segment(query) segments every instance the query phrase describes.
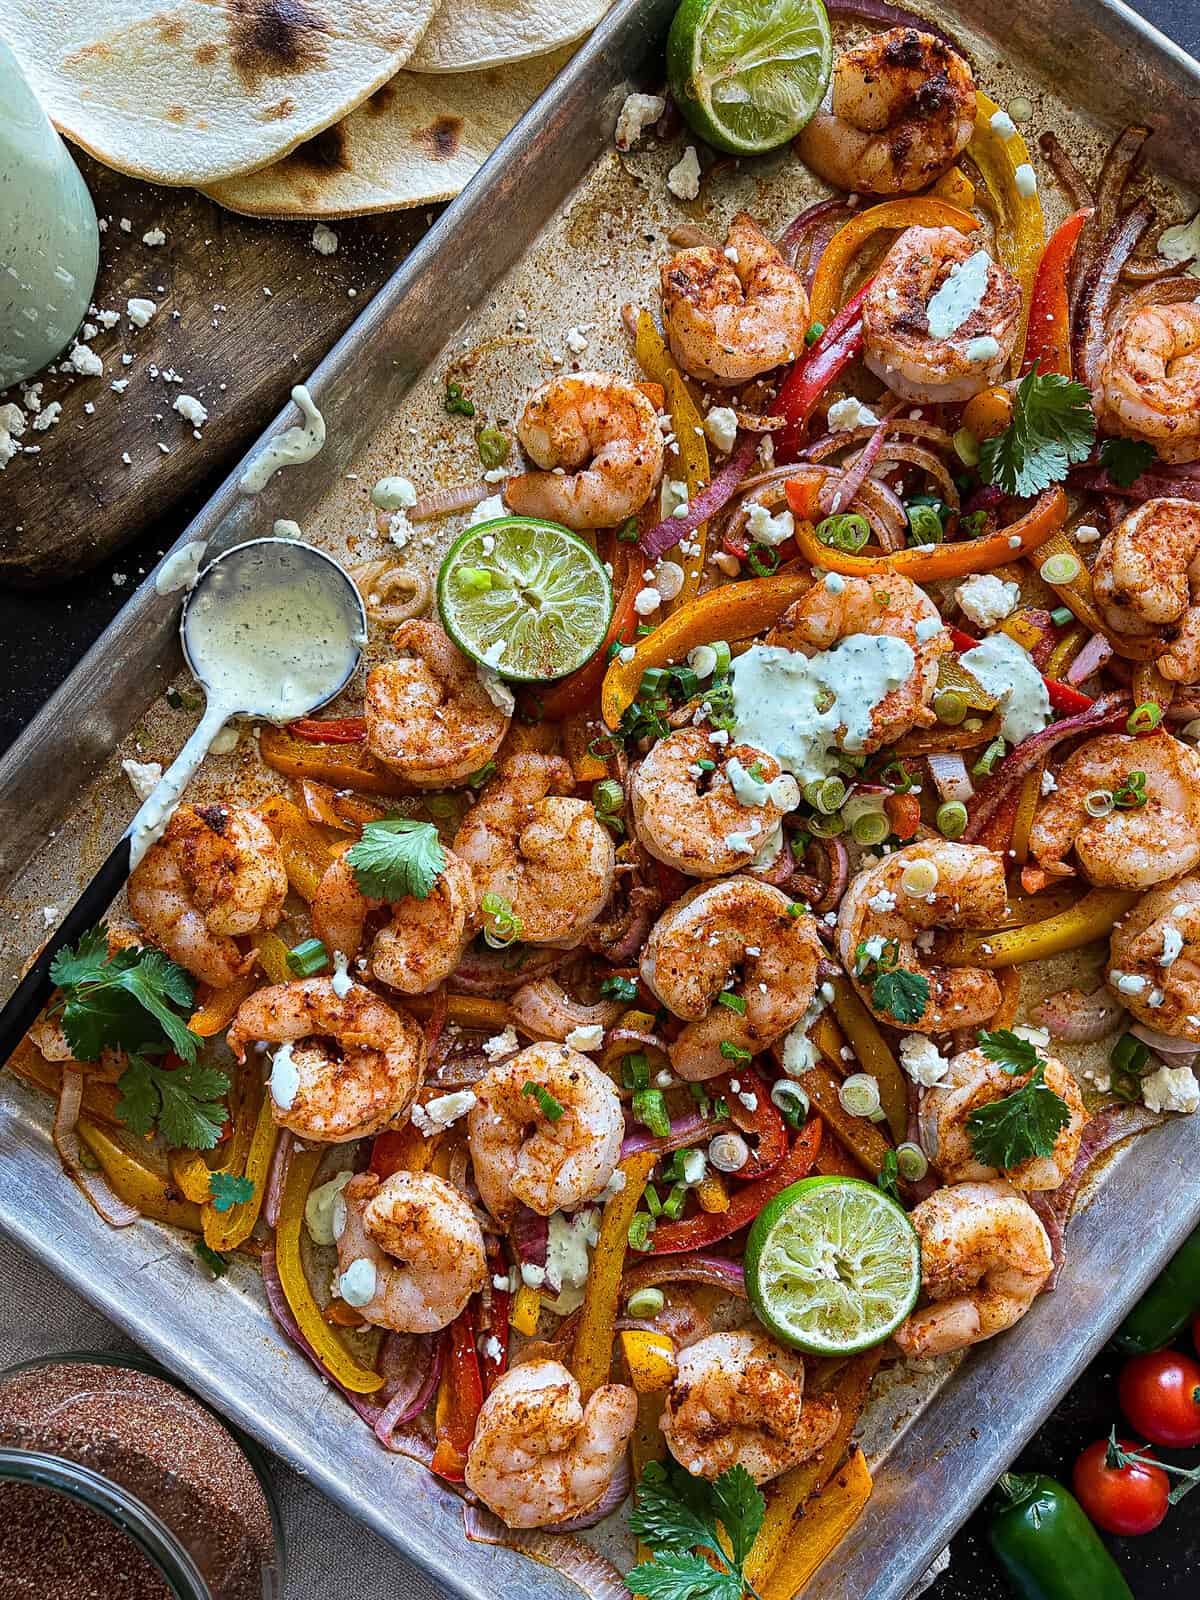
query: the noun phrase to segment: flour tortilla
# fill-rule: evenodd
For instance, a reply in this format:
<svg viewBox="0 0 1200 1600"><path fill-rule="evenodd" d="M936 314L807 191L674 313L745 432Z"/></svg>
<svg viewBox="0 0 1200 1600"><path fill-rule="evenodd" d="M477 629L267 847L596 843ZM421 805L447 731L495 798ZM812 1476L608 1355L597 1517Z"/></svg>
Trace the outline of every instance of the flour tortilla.
<svg viewBox="0 0 1200 1600"><path fill-rule="evenodd" d="M408 64L410 71L433 74L471 71L542 55L577 40L594 28L608 10L613 0L442 0L437 13Z"/></svg>
<svg viewBox="0 0 1200 1600"><path fill-rule="evenodd" d="M570 46L551 55L477 73L432 76L401 72L346 118L269 167L207 187L204 192L227 209L252 216L330 218L397 209L454 198L574 51Z"/></svg>
<svg viewBox="0 0 1200 1600"><path fill-rule="evenodd" d="M269 164L348 113L405 64L436 9L437 0L0 0L0 28L58 129L111 168L165 184L205 184Z"/></svg>

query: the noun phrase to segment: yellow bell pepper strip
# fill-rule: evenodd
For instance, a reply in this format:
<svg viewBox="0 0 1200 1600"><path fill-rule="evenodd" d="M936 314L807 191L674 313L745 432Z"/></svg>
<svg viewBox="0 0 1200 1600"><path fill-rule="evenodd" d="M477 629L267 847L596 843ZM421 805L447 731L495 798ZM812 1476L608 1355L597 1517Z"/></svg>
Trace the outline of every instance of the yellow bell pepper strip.
<svg viewBox="0 0 1200 1600"><path fill-rule="evenodd" d="M648 310L642 309L638 316L635 345L638 363L649 378L663 386L666 405L671 417L677 457L691 499L712 481L707 444L697 399L670 353ZM690 537L700 546L699 551L681 561L684 571L684 584L674 604L676 611L695 596L705 559L707 546L707 524L701 524Z"/></svg>
<svg viewBox="0 0 1200 1600"><path fill-rule="evenodd" d="M1031 167L1029 149L1019 132L1004 136L993 130L991 119L1001 108L985 94L977 90L977 112L974 132L967 151L983 177L997 214L996 241L1000 258L1022 288L1022 316L1011 364L1012 373L1020 371L1023 361L1028 320L1039 265L1045 244L1045 228L1041 202L1035 186L1032 195L1022 194L1017 177L1018 168Z"/></svg>
<svg viewBox="0 0 1200 1600"><path fill-rule="evenodd" d="M253 935L253 941L261 968L272 984L291 981L295 976L287 963L288 947L280 936L272 932L261 932Z"/></svg>
<svg viewBox="0 0 1200 1600"><path fill-rule="evenodd" d="M503 1001L473 996L451 994L446 996L446 1021L472 1031L488 1031L493 1033L502 1031L511 1019L507 1004ZM404 1007L423 1020L433 1012L434 1001L431 996L405 996Z"/></svg>
<svg viewBox="0 0 1200 1600"><path fill-rule="evenodd" d="M202 1037L212 1037L224 1031L228 1027L241 1004L254 990L258 982L257 974L252 970L237 979L231 984L221 989L206 989L200 1003L189 1019L188 1026L192 1032Z"/></svg>
<svg viewBox="0 0 1200 1600"><path fill-rule="evenodd" d="M853 555L822 543L810 523L797 522L795 536L800 555L811 565L852 577L875 577L895 572L918 583L990 571L1043 546L1065 521L1069 505L1064 491L1057 485L1042 495L1028 512L1008 526L976 538L872 556ZM786 487L791 505L793 485L790 480Z"/></svg>
<svg viewBox="0 0 1200 1600"><path fill-rule="evenodd" d="M860 1516L872 1493L872 1479L861 1449L856 1448L845 1464L818 1493L792 1530L780 1560L760 1588L761 1600L793 1600Z"/></svg>
<svg viewBox="0 0 1200 1600"><path fill-rule="evenodd" d="M1146 662L1135 666L1133 676L1133 699L1136 707L1153 701L1164 712L1169 707L1177 688L1177 684L1164 678L1154 663Z"/></svg>
<svg viewBox="0 0 1200 1600"><path fill-rule="evenodd" d="M304 778L299 781L305 813L312 822L340 831L357 832L369 822L381 820L388 814L385 810L360 796L334 790L328 785L311 778Z"/></svg>
<svg viewBox="0 0 1200 1600"><path fill-rule="evenodd" d="M6 1066L20 1079L42 1090L57 1100L62 1090L62 1064L47 1061L27 1035L9 1059ZM83 1094L81 1109L90 1117L111 1127L123 1126L122 1119L117 1115L116 1108L120 1095L114 1084L98 1081L88 1070L85 1062Z"/></svg>
<svg viewBox="0 0 1200 1600"><path fill-rule="evenodd" d="M1139 899L1136 892L1111 889L1092 889L1071 907L1041 921L1014 928L990 932L962 931L953 934L939 957L945 966L993 969L1045 958L1078 948L1108 935L1117 921Z"/></svg>
<svg viewBox="0 0 1200 1600"><path fill-rule="evenodd" d="M715 588L674 613L637 644L632 661L613 660L605 676L601 696L602 715L608 727L615 730L624 711L635 699L646 669L680 662L695 645L749 638L773 625L792 603L811 588L811 578L799 573L782 573L775 576Z"/></svg>
<svg viewBox="0 0 1200 1600"><path fill-rule="evenodd" d="M632 1480L635 1485L640 1483L646 1464L663 1460L666 1454L666 1442L660 1424L666 1398L665 1389L637 1394L637 1418L630 1442L630 1459ZM654 1556L649 1547L639 1540L636 1553L637 1564L653 1561Z"/></svg>
<svg viewBox="0 0 1200 1600"><path fill-rule="evenodd" d="M1016 864L1023 865L1028 861L1030 835L1035 813L1041 797L1041 781L1046 762L1040 760L1026 775L1020 784L1013 823L1010 847Z"/></svg>
<svg viewBox="0 0 1200 1600"><path fill-rule="evenodd" d="M171 1182L184 1198L197 1204L202 1204L209 1199L212 1173L214 1169L209 1166L202 1152L188 1149L173 1149L168 1151L167 1161Z"/></svg>
<svg viewBox="0 0 1200 1600"><path fill-rule="evenodd" d="M958 166L951 166L932 186L929 194L946 201L964 211L968 210L975 204L976 192L975 185Z"/></svg>
<svg viewBox="0 0 1200 1600"><path fill-rule="evenodd" d="M1165 650L1166 644L1162 638L1141 637L1117 633L1110 629L1095 602L1091 574L1071 537L1062 528L1056 528L1048 538L1042 542L1032 563L1039 574L1051 557L1068 556L1074 558L1075 564L1072 577L1067 582L1051 582L1043 578L1059 599L1091 633L1106 636L1116 653L1129 660L1140 661L1153 660Z"/></svg>
<svg viewBox="0 0 1200 1600"><path fill-rule="evenodd" d="M384 1380L380 1375L359 1363L322 1316L305 1274L301 1250L301 1233L307 1196L323 1154L322 1148L304 1149L297 1147L293 1152L281 1198L276 1236L276 1264L284 1293L297 1324L318 1358L339 1384L355 1393L369 1394L380 1388Z"/></svg>
<svg viewBox="0 0 1200 1600"><path fill-rule="evenodd" d="M886 1114L889 1129L897 1144L906 1137L908 1113L907 1087L902 1069L873 1017L845 975L839 973L833 981L832 1011L859 1064L859 1069L875 1078L879 1087L881 1107Z"/></svg>
<svg viewBox="0 0 1200 1600"><path fill-rule="evenodd" d="M633 1388L640 1394L665 1389L674 1379L677 1369L674 1341L667 1335L648 1330L623 1330L618 1337Z"/></svg>
<svg viewBox="0 0 1200 1600"><path fill-rule="evenodd" d="M205 1204L201 1210L205 1240L211 1249L224 1252L236 1249L250 1236L257 1222L264 1201L269 1174L280 1130L274 1122L269 1095L263 1095L259 1105L250 1143L241 1175L253 1184L253 1192L246 1201L236 1203L225 1213L218 1212L212 1204Z"/></svg>
<svg viewBox="0 0 1200 1600"><path fill-rule="evenodd" d="M721 1175L716 1172L708 1172L696 1188L695 1192L698 1205L702 1211L713 1214L723 1213L730 1208L730 1197L728 1189Z"/></svg>
<svg viewBox="0 0 1200 1600"><path fill-rule="evenodd" d="M333 859L329 842L323 833L290 801L281 796L274 796L260 807L261 814L280 845L289 882L297 894L311 903L327 868Z"/></svg>
<svg viewBox="0 0 1200 1600"><path fill-rule="evenodd" d="M628 1230L658 1155L652 1151L642 1151L624 1159L617 1168L625 1178L624 1186L605 1203L574 1346L572 1370L585 1398L608 1379L621 1291L621 1278L628 1245Z"/></svg>
<svg viewBox="0 0 1200 1600"><path fill-rule="evenodd" d="M864 1168L873 1175L878 1174L893 1143L880 1131L883 1124L873 1124L867 1118L853 1116L842 1107L839 1096L840 1080L826 1064L820 1063L797 1076L796 1081L808 1096L811 1106L834 1135Z"/></svg>
<svg viewBox="0 0 1200 1600"><path fill-rule="evenodd" d="M295 779L312 778L335 789L352 789L359 792L392 795L412 794L411 786L377 762L370 754L365 744L316 744L297 737L283 728L264 724L259 737L259 751L265 763L273 769Z"/></svg>
<svg viewBox="0 0 1200 1600"><path fill-rule="evenodd" d="M522 1282L518 1287L512 1302L510 1313L510 1326L523 1336L530 1337L537 1331L541 1308L541 1296L539 1290Z"/></svg>
<svg viewBox="0 0 1200 1600"><path fill-rule="evenodd" d="M981 225L978 219L941 198L927 196L884 202L857 214L835 233L821 255L810 294L811 314L814 321L829 324L842 304L844 278L851 263L867 240L882 230L902 230L911 226L952 227L965 234L978 230Z"/></svg>
<svg viewBox="0 0 1200 1600"><path fill-rule="evenodd" d="M1046 663L1045 676L1052 680L1060 680L1081 649L1086 637L1082 629L1073 627L1055 645Z"/></svg>
<svg viewBox="0 0 1200 1600"><path fill-rule="evenodd" d="M109 1132L82 1116L77 1123L78 1135L98 1164L115 1194L146 1217L196 1233L202 1231L199 1207L190 1200L176 1198L171 1195L162 1174L145 1163L137 1154L112 1137Z"/></svg>
<svg viewBox="0 0 1200 1600"><path fill-rule="evenodd" d="M1001 992L1001 1002L989 1025L992 1030L1009 1029L1014 1025L1018 1013L1021 989L1020 967L1012 966L1001 969L998 974Z"/></svg>
<svg viewBox="0 0 1200 1600"><path fill-rule="evenodd" d="M877 1347L848 1359L825 1391L838 1401L840 1422L831 1440L817 1455L784 1473L769 1489L765 1518L745 1566L746 1579L758 1589L780 1561L793 1534L794 1517L828 1480L844 1458L883 1354L883 1347Z"/></svg>

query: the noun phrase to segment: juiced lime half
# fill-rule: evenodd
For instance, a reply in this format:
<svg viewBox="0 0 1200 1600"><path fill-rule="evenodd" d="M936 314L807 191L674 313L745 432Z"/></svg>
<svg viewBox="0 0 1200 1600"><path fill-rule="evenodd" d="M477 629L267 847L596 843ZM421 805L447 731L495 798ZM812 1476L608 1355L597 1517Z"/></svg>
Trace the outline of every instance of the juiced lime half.
<svg viewBox="0 0 1200 1600"><path fill-rule="evenodd" d="M780 1339L812 1355L843 1356L872 1347L890 1336L911 1312L921 1287L920 1239L903 1209L870 1183L837 1175L806 1178L782 1191L764 1207L750 1230L744 1260L748 1297L759 1320Z"/></svg>
<svg viewBox="0 0 1200 1600"><path fill-rule="evenodd" d="M804 127L821 103L832 73L832 44L828 17L822 0L684 0L671 23L667 52L668 75L675 99L692 129L714 147L733 154L748 155L768 151L785 143Z"/></svg>
<svg viewBox="0 0 1200 1600"><path fill-rule="evenodd" d="M506 678L521 681L548 681L568 674L589 659L604 641L613 609L612 585L604 566L583 539L556 523L506 516L468 528L450 548L438 574L437 601L444 627L463 651Z"/></svg>

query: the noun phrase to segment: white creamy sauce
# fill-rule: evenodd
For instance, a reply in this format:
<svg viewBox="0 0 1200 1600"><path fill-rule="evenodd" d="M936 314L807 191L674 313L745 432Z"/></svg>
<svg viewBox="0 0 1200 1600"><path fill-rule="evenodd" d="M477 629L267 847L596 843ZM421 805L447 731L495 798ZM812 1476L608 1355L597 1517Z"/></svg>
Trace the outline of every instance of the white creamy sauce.
<svg viewBox="0 0 1200 1600"><path fill-rule="evenodd" d="M771 753L802 785L833 771L833 751L859 752L871 730L871 711L886 694L904 682L916 668L913 651L905 641L887 636L849 635L832 649L809 658L790 650L768 645L754 645L732 663L736 739Z"/></svg>
<svg viewBox="0 0 1200 1600"><path fill-rule="evenodd" d="M1159 238L1158 245L1159 254L1165 259L1176 263L1187 261L1191 263L1187 270L1189 275L1200 278L1200 211L1186 223L1175 225L1163 231Z"/></svg>
<svg viewBox="0 0 1200 1600"><path fill-rule="evenodd" d="M299 1090L299 1072L293 1060L293 1043L287 1040L274 1054L269 1085L271 1096L275 1104L285 1112L292 1108Z"/></svg>
<svg viewBox="0 0 1200 1600"><path fill-rule="evenodd" d="M1014 744L1047 726L1051 719L1051 706L1045 682L1026 651L1006 633L995 633L960 657L962 665L976 677L987 691L1000 699L1002 712L1001 736Z"/></svg>
<svg viewBox="0 0 1200 1600"><path fill-rule="evenodd" d="M416 489L410 480L400 475L390 475L377 481L371 490L371 502L378 509L390 512L410 508L416 504L417 498Z"/></svg>
<svg viewBox="0 0 1200 1600"><path fill-rule="evenodd" d="M364 1256L353 1261L337 1280L338 1293L346 1303L357 1308L367 1305L376 1294L377 1276L375 1264Z"/></svg>
<svg viewBox="0 0 1200 1600"><path fill-rule="evenodd" d="M131 838L130 851L130 870L136 869L146 852L160 837L181 799L194 768L189 768L172 777L172 768L168 770L143 800ZM122 763L128 772L129 763Z"/></svg>
<svg viewBox="0 0 1200 1600"><path fill-rule="evenodd" d="M987 288L990 257L982 248L963 261L951 267L950 272L928 302L927 313L930 335L936 339L949 338L980 306Z"/></svg>
<svg viewBox="0 0 1200 1600"><path fill-rule="evenodd" d="M335 950L332 957L334 970L330 982L334 994L341 999L346 998L353 986L353 980L348 973L348 957L341 950Z"/></svg>
<svg viewBox="0 0 1200 1600"><path fill-rule="evenodd" d="M341 1192L354 1176L353 1171L348 1169L339 1172L330 1180L311 1190L305 1203L305 1220L310 1235L315 1244L328 1246L334 1244L342 1229L337 1225L339 1209L344 1227L345 1203L341 1196Z"/></svg>
<svg viewBox="0 0 1200 1600"><path fill-rule="evenodd" d="M597 1240L595 1212L589 1209L570 1216L558 1211L549 1217L546 1271L546 1279L565 1288L579 1288L586 1282L589 1266L589 1245L594 1246Z"/></svg>
<svg viewBox="0 0 1200 1600"><path fill-rule="evenodd" d="M966 349L966 358L970 363L981 365L993 360L1000 354L1000 347L998 341L989 334L971 339L968 343Z"/></svg>
<svg viewBox="0 0 1200 1600"><path fill-rule="evenodd" d="M205 541L191 541L166 559L155 576L155 591L163 595L183 590L190 590L197 578L206 549Z"/></svg>
<svg viewBox="0 0 1200 1600"><path fill-rule="evenodd" d="M291 391L291 399L305 418L304 425L291 427L267 444L239 480L239 491L248 495L259 493L279 469L287 466L304 463L314 458L323 447L326 437L326 424L305 385L297 385Z"/></svg>

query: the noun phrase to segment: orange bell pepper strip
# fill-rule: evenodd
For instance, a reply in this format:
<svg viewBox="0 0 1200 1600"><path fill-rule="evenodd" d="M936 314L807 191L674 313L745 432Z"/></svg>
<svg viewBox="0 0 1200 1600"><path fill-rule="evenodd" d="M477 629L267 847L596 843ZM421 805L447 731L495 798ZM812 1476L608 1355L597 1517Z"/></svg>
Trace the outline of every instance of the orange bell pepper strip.
<svg viewBox="0 0 1200 1600"><path fill-rule="evenodd" d="M811 588L811 579L804 574L782 573L772 577L751 580L713 589L674 613L637 644L632 661L613 660L605 674L601 696L601 712L608 727L615 730L625 709L635 700L643 674L648 668L680 662L695 645L749 638L771 626L792 603Z"/></svg>
<svg viewBox="0 0 1200 1600"><path fill-rule="evenodd" d="M875 1176L880 1172L892 1143L881 1130L884 1124L875 1125L866 1118L853 1116L842 1107L839 1096L840 1080L826 1063L819 1063L798 1076L796 1081L808 1096L811 1106L837 1139L863 1168Z"/></svg>
<svg viewBox="0 0 1200 1600"><path fill-rule="evenodd" d="M952 227L965 234L978 230L982 224L977 218L940 198L927 196L885 202L869 208L850 219L832 238L822 253L810 292L811 314L814 321L829 324L842 303L843 281L851 263L867 240L882 230L902 230L915 225L931 227Z"/></svg>
<svg viewBox="0 0 1200 1600"><path fill-rule="evenodd" d="M459 1482L463 1480L467 1457L484 1396L482 1376L476 1342L475 1320L472 1307L469 1303L446 1331L446 1350L435 1410L436 1444L430 1470L448 1481Z"/></svg>
<svg viewBox="0 0 1200 1600"><path fill-rule="evenodd" d="M605 1202L573 1349L572 1371L585 1397L607 1380L611 1364L629 1227L657 1158L654 1151L643 1151L627 1157L617 1168L625 1177L625 1185Z"/></svg>
<svg viewBox="0 0 1200 1600"><path fill-rule="evenodd" d="M650 1254L672 1254L704 1248L726 1237L752 1221L767 1202L789 1185L798 1181L809 1172L821 1144L821 1121L813 1117L798 1134L787 1154L770 1172L732 1192L727 1210L715 1213L701 1212L676 1222L658 1225L650 1236Z"/></svg>
<svg viewBox="0 0 1200 1600"><path fill-rule="evenodd" d="M202 1037L212 1037L222 1032L228 1027L241 1004L254 990L258 983L258 974L252 969L223 989L206 989L199 1005L187 1022L190 1031Z"/></svg>
<svg viewBox="0 0 1200 1600"><path fill-rule="evenodd" d="M30 1039L25 1037L7 1062L8 1068L19 1078L57 1099L62 1092L62 1063L48 1062ZM116 1109L121 1095L114 1084L97 1081L93 1074L87 1071L84 1063L82 1112L112 1128L122 1126L123 1122Z"/></svg>
<svg viewBox="0 0 1200 1600"><path fill-rule="evenodd" d="M393 795L412 794L412 787L380 764L370 755L365 743L337 745L316 744L297 737L284 728L263 724L259 739L259 751L265 763L273 769L296 779L311 778L337 789L349 788L360 792Z"/></svg>
<svg viewBox="0 0 1200 1600"><path fill-rule="evenodd" d="M258 1220L264 1200L269 1173L279 1135L279 1129L274 1120L269 1095L263 1094L259 1102L248 1151L240 1174L252 1183L252 1192L247 1200L235 1203L228 1211L221 1213L210 1202L201 1207L205 1242L215 1251L230 1251L242 1245L252 1232Z"/></svg>
<svg viewBox="0 0 1200 1600"><path fill-rule="evenodd" d="M142 1216L173 1225L193 1233L201 1232L200 1208L190 1200L176 1198L169 1191L162 1174L144 1162L136 1152L116 1140L107 1130L81 1116L77 1124L77 1134L99 1166L113 1191L120 1199L135 1207Z"/></svg>
<svg viewBox="0 0 1200 1600"><path fill-rule="evenodd" d="M185 1199L201 1205L209 1199L213 1168L209 1166L202 1152L189 1149L170 1149L167 1154L168 1171L173 1185Z"/></svg>
<svg viewBox="0 0 1200 1600"><path fill-rule="evenodd" d="M436 1141L421 1134L411 1122L400 1128L386 1129L374 1137L369 1165L370 1171L383 1180L400 1171L422 1172L428 1170L433 1158Z"/></svg>
<svg viewBox="0 0 1200 1600"><path fill-rule="evenodd" d="M838 1025L855 1055L860 1070L873 1076L879 1085L881 1107L886 1114L888 1127L897 1144L904 1140L907 1131L908 1099L905 1077L895 1055L873 1017L846 976L840 972L833 981L832 1009ZM817 1031L817 1045L838 1065L838 1058L829 1052L823 1032Z"/></svg>
<svg viewBox="0 0 1200 1600"><path fill-rule="evenodd" d="M276 1265L286 1299L300 1329L321 1362L343 1387L355 1393L370 1394L380 1388L384 1380L379 1374L361 1364L349 1351L322 1316L305 1274L301 1250L301 1234L307 1197L324 1152L322 1147L307 1150L297 1147L293 1151L281 1198L276 1235Z"/></svg>
<svg viewBox="0 0 1200 1600"><path fill-rule="evenodd" d="M999 969L998 975L1001 991L1001 1002L989 1025L994 1030L1011 1028L1016 1020L1019 1007L1021 988L1020 968L1016 966Z"/></svg>
<svg viewBox="0 0 1200 1600"><path fill-rule="evenodd" d="M482 997L450 994L446 996L446 1020L468 1030L501 1032L511 1020L506 1002ZM426 996L405 996L404 1007L422 1020L429 1017L434 1007L433 998Z"/></svg>
<svg viewBox="0 0 1200 1600"><path fill-rule="evenodd" d="M290 886L310 904L333 857L328 839L292 802L280 796L273 796L258 809L280 845Z"/></svg>
<svg viewBox="0 0 1200 1600"><path fill-rule="evenodd" d="M871 556L852 555L820 542L811 523L797 522L795 536L800 554L809 564L850 577L875 577L895 572L918 583L990 571L1042 546L1062 525L1068 513L1067 496L1057 485L1042 495L1025 515L1008 526L981 537ZM791 505L793 484L786 485Z"/></svg>
<svg viewBox="0 0 1200 1600"><path fill-rule="evenodd" d="M562 725L562 741L563 753L571 766L575 782L580 785L594 783L606 777L609 772L608 760L604 757L593 754L590 748L594 741L602 740L606 746L611 742L606 731L593 715L585 711L572 714Z"/></svg>
<svg viewBox="0 0 1200 1600"><path fill-rule="evenodd" d="M1030 299L1027 337L1021 371L1023 376L1036 365L1040 374L1072 375L1068 283L1072 261L1082 228L1094 210L1088 206L1076 212L1062 223L1047 243L1039 262Z"/></svg>
<svg viewBox="0 0 1200 1600"><path fill-rule="evenodd" d="M1041 921L991 932L965 931L952 934L939 959L947 966L993 969L1045 958L1078 948L1108 935L1116 922L1139 899L1136 892L1112 889L1092 889L1072 906Z"/></svg>
<svg viewBox="0 0 1200 1600"><path fill-rule="evenodd" d="M352 832L360 829L370 822L381 820L388 814L384 809L356 795L336 791L328 785L311 778L300 779L300 790L306 816L314 823L344 832Z"/></svg>
<svg viewBox="0 0 1200 1600"><path fill-rule="evenodd" d="M817 1494L792 1529L779 1561L759 1588L762 1600L793 1600L859 1517L872 1494L872 1479L861 1449L856 1448L843 1466Z"/></svg>

